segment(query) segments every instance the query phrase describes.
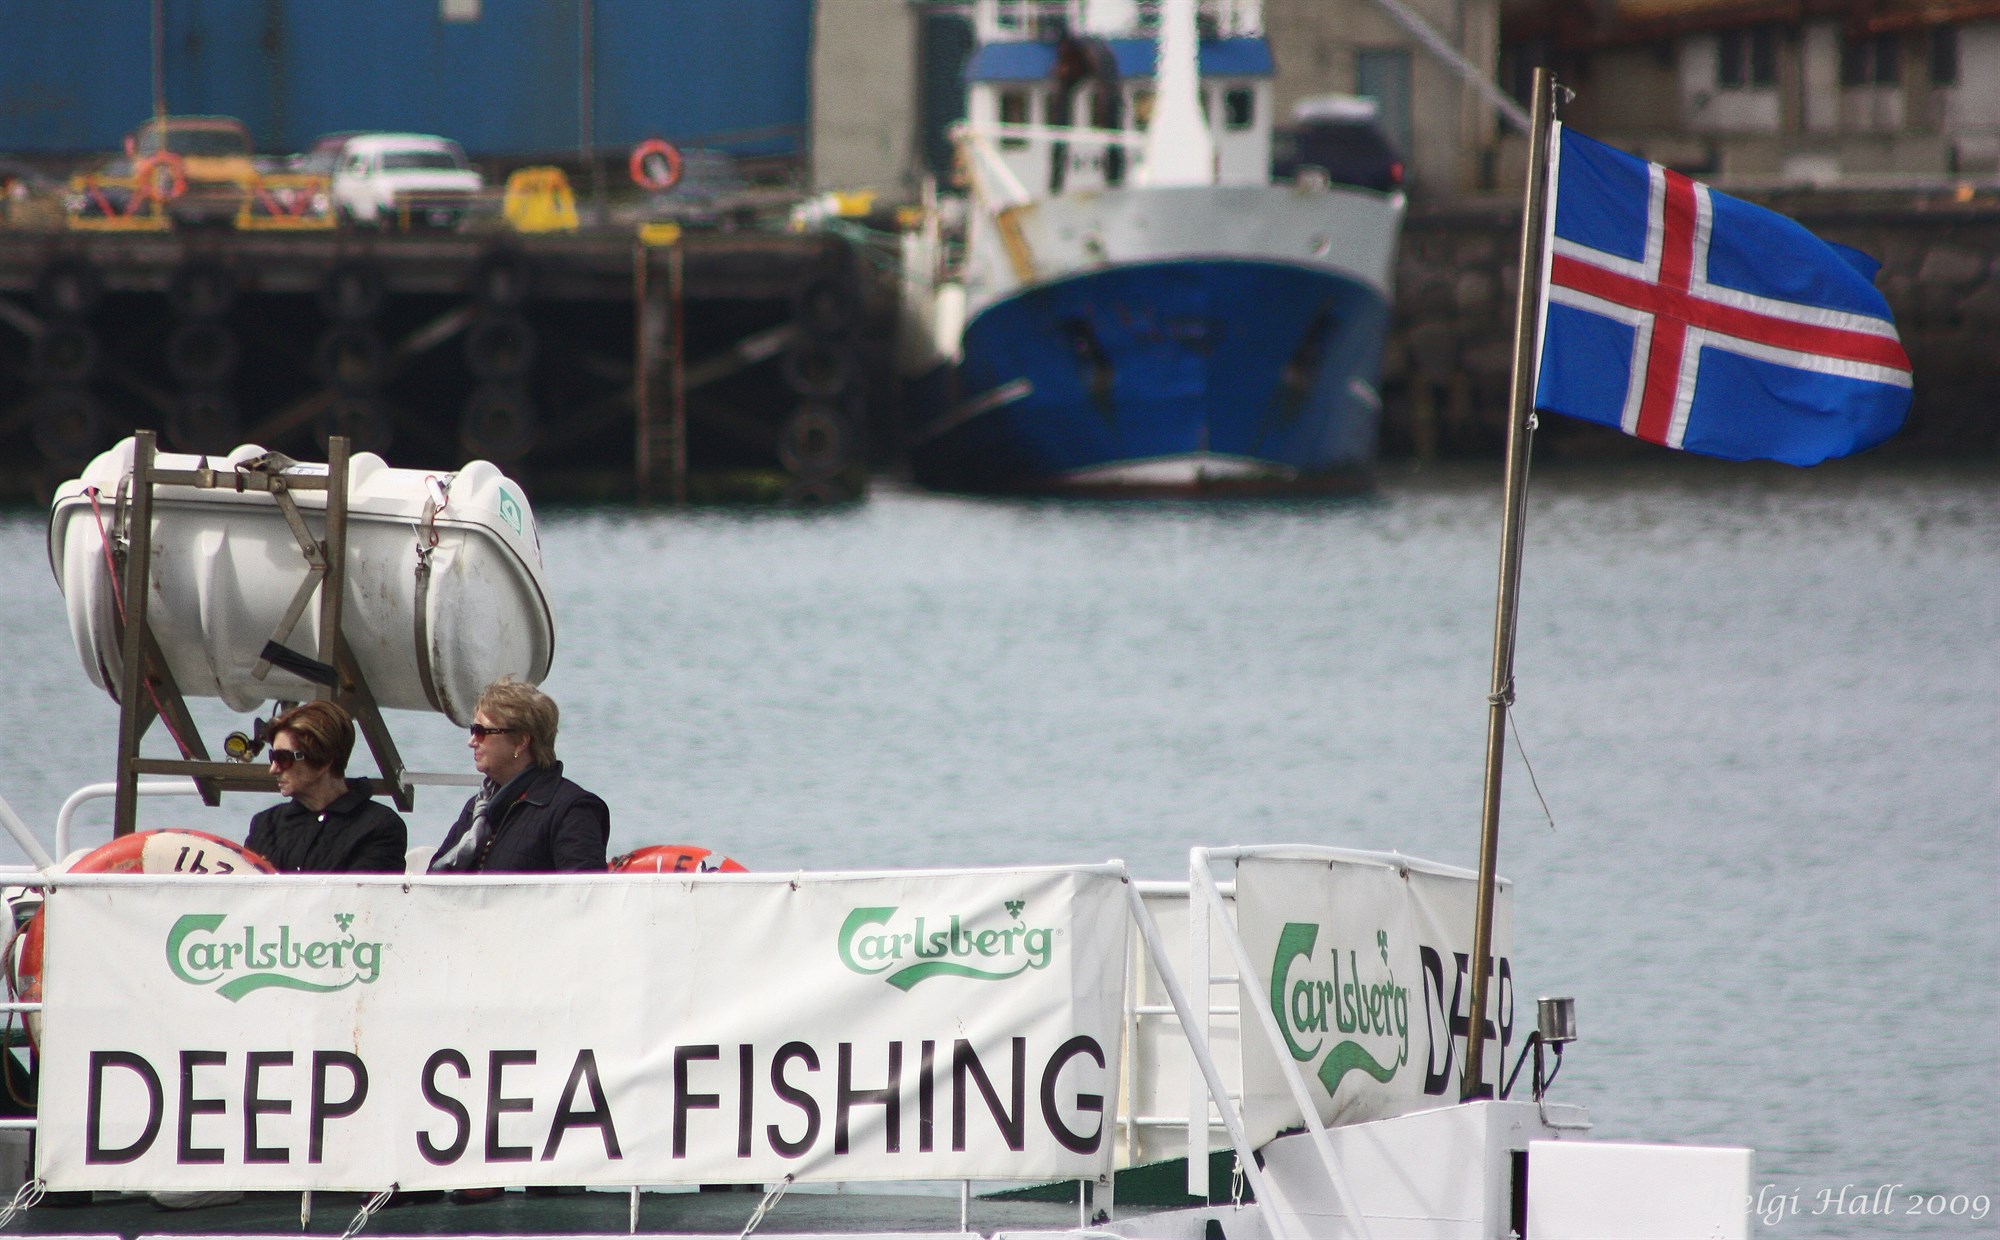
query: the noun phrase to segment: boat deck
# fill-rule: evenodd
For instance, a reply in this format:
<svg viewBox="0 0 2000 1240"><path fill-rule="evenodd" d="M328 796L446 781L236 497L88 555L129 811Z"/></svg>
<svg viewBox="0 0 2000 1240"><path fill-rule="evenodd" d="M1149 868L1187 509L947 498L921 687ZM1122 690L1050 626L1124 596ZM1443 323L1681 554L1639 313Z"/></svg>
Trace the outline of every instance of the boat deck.
<svg viewBox="0 0 2000 1240"><path fill-rule="evenodd" d="M251 1193L238 1203L192 1209L167 1210L141 1194L97 1194L88 1202L47 1201L19 1215L7 1229L15 1235L76 1235L136 1237L144 1235L342 1235L366 1198L360 1193L315 1193L310 1226L300 1231L300 1195L287 1192ZM630 1227L629 1194L609 1191L545 1197L513 1190L492 1201L461 1206L444 1200L399 1205L374 1214L360 1234L367 1236L477 1235L482 1236L625 1235ZM956 1196L793 1190L775 1204L756 1229L759 1234L956 1232L960 1226L960 1203ZM641 1235L740 1235L762 1198L756 1191L646 1192L641 1197L638 1231ZM1077 1227L1077 1204L974 1198L968 1224L978 1236L1013 1230L1055 1230Z"/></svg>

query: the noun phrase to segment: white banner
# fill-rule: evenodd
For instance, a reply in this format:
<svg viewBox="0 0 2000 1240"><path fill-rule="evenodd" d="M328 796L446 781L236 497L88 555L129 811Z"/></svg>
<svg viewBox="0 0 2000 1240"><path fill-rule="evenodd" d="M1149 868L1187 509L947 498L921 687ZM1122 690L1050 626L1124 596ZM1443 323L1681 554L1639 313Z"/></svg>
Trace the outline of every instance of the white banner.
<svg viewBox="0 0 2000 1240"><path fill-rule="evenodd" d="M1237 927L1260 974L1242 980L1245 1120L1254 1143L1305 1122L1281 1074L1288 1066L1300 1073L1324 1123L1351 1123L1456 1102L1461 1095L1477 880L1469 872L1379 855L1351 854L1339 859L1256 857L1239 860L1236 887ZM1492 952L1498 965L1491 979L1482 1078L1492 1085L1518 1048L1511 962L1511 892L1504 882L1496 894ZM1284 1059L1270 1044L1253 1012L1258 1006L1270 1012L1282 1033Z"/></svg>
<svg viewBox="0 0 2000 1240"><path fill-rule="evenodd" d="M757 1183L796 1180L1079 1178L1107 1171L1121 1029L1126 909L1118 870L1095 868L844 876L608 876L544 881L98 878L64 885L48 896L38 1172L52 1189L351 1189L533 1184Z"/></svg>

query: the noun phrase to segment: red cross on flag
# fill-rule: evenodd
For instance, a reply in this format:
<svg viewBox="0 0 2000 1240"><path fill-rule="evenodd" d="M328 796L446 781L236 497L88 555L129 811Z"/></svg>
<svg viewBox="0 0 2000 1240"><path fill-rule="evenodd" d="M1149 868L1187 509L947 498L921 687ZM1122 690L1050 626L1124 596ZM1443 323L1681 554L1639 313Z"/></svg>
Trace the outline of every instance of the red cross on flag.
<svg viewBox="0 0 2000 1240"><path fill-rule="evenodd" d="M1900 429L1912 398L1912 370L1882 296L1871 283L1876 264L1860 253L1822 241L1795 222L1556 125L1550 163L1552 233L1546 251L1535 407L1615 427L1663 446L1732 459L1772 459L1804 466L1871 448Z"/></svg>

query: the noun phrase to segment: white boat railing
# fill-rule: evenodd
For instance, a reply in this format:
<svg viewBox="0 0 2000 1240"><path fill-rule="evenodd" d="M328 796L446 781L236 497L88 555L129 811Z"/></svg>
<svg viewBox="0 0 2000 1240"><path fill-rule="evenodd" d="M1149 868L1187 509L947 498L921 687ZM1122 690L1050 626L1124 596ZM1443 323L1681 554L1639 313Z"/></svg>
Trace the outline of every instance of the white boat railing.
<svg viewBox="0 0 2000 1240"><path fill-rule="evenodd" d="M1142 1129L1186 1128L1188 1194L1204 1199L1209 1197L1209 1158L1214 1128L1221 1127L1254 1196L1277 1208L1266 1219L1277 1240L1292 1240L1279 1217L1298 1217L1284 1206L1282 1192L1258 1165L1246 1124L1240 1080L1234 1088L1215 1050L1217 1020L1243 1028L1241 1003L1217 1002L1212 992L1216 986L1234 987L1257 972L1232 916L1234 884L1217 881L1211 864L1256 856L1303 855L1403 867L1412 861L1397 854L1290 848L1191 849L1188 882L1135 882L1120 862L1109 867L1125 878L1131 930L1136 932L1144 955L1132 955L1124 994L1126 1051L1120 1112L1113 1122L1126 1136L1126 1164L1157 1161L1162 1152L1142 1140ZM1271 1046L1331 1184L1363 1240L1369 1235L1352 1191L1302 1079L1284 1051L1282 1035L1270 1011L1254 1002L1256 1027ZM1141 1023L1161 1020L1178 1022L1190 1060L1185 1114L1146 1114L1144 1104L1155 1096L1163 1064L1143 1062ZM1167 906L1185 900L1189 924L1183 969L1201 984L1191 993L1174 962L1175 949L1148 906L1149 900ZM77 809L90 802L115 796L115 784L103 783L77 790L63 805L57 831L57 849L65 856ZM139 792L147 796L199 795L192 778L141 782ZM413 783L465 786L477 776L412 772ZM2 801L0 819L19 838L34 839ZM48 873L20 867L21 886L50 886ZM1147 992L1146 965L1150 965L1169 1002L1160 1005ZM40 1002L0 1002L0 1011L24 1014L42 1011ZM1237 972L1217 973L1212 958L1216 938ZM37 1119L0 1118L0 1130L36 1130ZM1102 1194L1097 1206L1115 1208L1113 1199ZM71 880L91 886L94 875ZM1080 1184L1080 1209L1089 1194ZM970 1184L961 1185L961 1198L970 1195Z"/></svg>
<svg viewBox="0 0 2000 1240"><path fill-rule="evenodd" d="M59 810L55 832L55 854L59 859L70 854L70 836L77 810L92 801L115 798L117 785L112 781L83 786L70 795ZM195 780L185 777L138 781L136 789L139 796L189 796L200 795ZM411 785L477 787L481 777L473 773L405 771L404 777ZM36 843L33 852L45 866L54 864Z"/></svg>
<svg viewBox="0 0 2000 1240"><path fill-rule="evenodd" d="M1219 857L1230 859L1263 855L1298 855L1292 848L1238 848L1211 850L1198 847L1190 850L1190 884L1200 889L1200 899L1191 894L1191 916L1192 960L1207 964L1211 913L1218 914L1219 932L1242 977L1253 976L1257 970L1229 913L1211 869L1210 860ZM1292 1058L1285 1051L1282 1034L1268 1006L1253 1003L1259 1029L1270 1044L1285 1083L1308 1128L1325 1172L1360 1239L1372 1240L1372 1234L1333 1151L1330 1138ZM1326 853L1350 860L1365 857L1372 860L1380 856L1330 849ZM1207 1048L1206 1028L1199 1037L1190 1034L1190 1047ZM1196 1161L1191 1157L1189 1165L1191 1181ZM1239 1153L1246 1150L1246 1142L1238 1140Z"/></svg>
<svg viewBox="0 0 2000 1240"><path fill-rule="evenodd" d="M0 796L0 824L38 867L52 866L53 861L26 824L4 799Z"/></svg>

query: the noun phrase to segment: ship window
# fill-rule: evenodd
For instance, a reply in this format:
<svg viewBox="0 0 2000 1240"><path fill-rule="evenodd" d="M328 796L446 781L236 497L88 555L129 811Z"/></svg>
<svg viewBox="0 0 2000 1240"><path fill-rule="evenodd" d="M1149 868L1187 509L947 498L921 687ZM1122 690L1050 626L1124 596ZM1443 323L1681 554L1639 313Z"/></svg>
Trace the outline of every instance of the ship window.
<svg viewBox="0 0 2000 1240"><path fill-rule="evenodd" d="M1253 91L1247 88L1232 88L1224 94L1224 109L1225 127L1234 130L1248 129L1253 123L1255 118L1255 97Z"/></svg>
<svg viewBox="0 0 2000 1240"><path fill-rule="evenodd" d="M1155 99L1154 92L1150 90L1137 90L1132 95L1130 112L1133 128L1140 133L1149 130Z"/></svg>
<svg viewBox="0 0 2000 1240"><path fill-rule="evenodd" d="M1096 87L1082 87L1075 90L1070 97L1069 113L1066 123L1079 127L1089 127L1093 125L1097 94Z"/></svg>
<svg viewBox="0 0 2000 1240"><path fill-rule="evenodd" d="M1026 125L1029 120L1029 98L1027 92L1019 90L1002 91L999 96L999 120L1002 125ZM1002 149L1022 149L1028 144L1026 138L1014 135L1003 135L1001 139Z"/></svg>
<svg viewBox="0 0 2000 1240"><path fill-rule="evenodd" d="M1022 25L1021 0L998 0L996 19L997 26L1004 30L1018 29Z"/></svg>

